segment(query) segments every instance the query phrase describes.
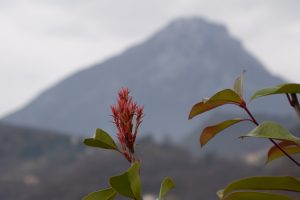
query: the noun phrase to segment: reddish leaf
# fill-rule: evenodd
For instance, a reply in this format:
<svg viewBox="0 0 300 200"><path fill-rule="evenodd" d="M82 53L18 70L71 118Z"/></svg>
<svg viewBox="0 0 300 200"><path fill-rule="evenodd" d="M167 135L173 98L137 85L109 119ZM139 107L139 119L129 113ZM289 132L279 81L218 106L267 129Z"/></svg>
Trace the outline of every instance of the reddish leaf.
<svg viewBox="0 0 300 200"><path fill-rule="evenodd" d="M189 115L189 119L191 119L196 116L200 114L220 106L225 104L229 104L242 105L243 103L243 101L237 93L231 89L226 89L217 93L210 98L208 99L203 100L200 102L194 105L191 110Z"/></svg>
<svg viewBox="0 0 300 200"><path fill-rule="evenodd" d="M300 153L300 145L294 142L290 141L283 141L277 144L286 152L291 155L294 154ZM278 147L274 145L274 146L269 149L268 153L268 157L266 163L268 163L272 161L281 157L285 156L285 155Z"/></svg>
<svg viewBox="0 0 300 200"><path fill-rule="evenodd" d="M229 127L239 122L247 120L248 119L242 119L239 118L235 119L227 120L215 125L207 127L202 131L200 138L200 143L202 147L210 140L216 135L220 132Z"/></svg>

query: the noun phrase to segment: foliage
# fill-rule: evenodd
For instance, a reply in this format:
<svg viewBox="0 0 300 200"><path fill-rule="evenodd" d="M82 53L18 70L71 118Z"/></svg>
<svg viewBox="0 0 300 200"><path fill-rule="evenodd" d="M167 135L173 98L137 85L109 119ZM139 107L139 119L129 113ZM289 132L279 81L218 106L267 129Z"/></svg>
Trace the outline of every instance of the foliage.
<svg viewBox="0 0 300 200"><path fill-rule="evenodd" d="M245 135L241 136L241 138L252 137L268 139L274 144L268 151L266 164L281 157L286 156L296 165L300 167L300 163L290 155L300 153L300 138L296 137L288 130L276 122L266 121L259 124L247 106L247 104L243 97L243 80L244 72L235 80L233 89L225 89L218 92L211 97L212 98L205 99L195 104L192 108L189 115L189 120L203 113L223 105L228 104L236 105L242 109L248 114L249 118L238 118L226 120L215 125L204 128L200 136L200 144L203 146L223 130L229 127L244 121L250 122L258 126ZM298 197L300 196L300 179L292 177L250 177L233 182L217 193L219 199L225 200L246 199L256 200L269 199L279 199L277 200L293 199L286 193L277 193L287 191L297 193ZM300 108L296 93L300 93L300 84L284 84L269 88L265 88L254 93L251 98L251 101L257 98L270 95L278 94L282 94L286 95L290 104L295 110L298 116L300 116Z"/></svg>
<svg viewBox="0 0 300 200"><path fill-rule="evenodd" d="M235 193L239 193L238 197L239 196L244 192L248 194L258 196L257 197L252 199L261 199L260 195L261 197L262 195L265 199L269 194L270 199L274 198L278 196L278 199L284 197L284 199L292 199L287 196L285 196L277 194L272 194L261 191L274 191L283 190L295 192L300 192L300 179L295 179L297 178L286 176L288 177L252 177L238 180L230 184L224 189L220 191L217 193L219 198L222 199L234 199ZM247 195L244 196L247 197Z"/></svg>
<svg viewBox="0 0 300 200"><path fill-rule="evenodd" d="M96 147L100 148L107 149L115 150L119 152L120 151L114 141L108 133L107 133L103 130L98 128L96 131L94 138L88 138L84 140L84 144L88 145L86 146Z"/></svg>
<svg viewBox="0 0 300 200"><path fill-rule="evenodd" d="M108 133L103 130L98 128L93 138L88 138L84 140L84 144L88 146L110 150L118 152L124 156L125 158L131 165L129 169L123 173L119 175L111 177L109 181L110 185L109 188L94 192L83 198L83 200L114 200L118 194L126 198L137 200L142 200L142 187L140 177L140 171L141 163L135 154L135 142L139 127L142 121L143 115L143 106L139 106L137 103L133 102L133 97L129 95L130 91L126 88L122 88L118 94L117 104L111 106L113 120L117 130L117 137L121 148L117 145L112 137ZM173 181L168 177L163 180L159 195L159 200L163 200L165 196L175 185Z"/></svg>
<svg viewBox="0 0 300 200"><path fill-rule="evenodd" d="M93 147L116 151L125 157L125 158L131 165L128 170L119 175L111 177L109 181L110 187L87 195L83 200L114 200L118 195L136 200L142 200L142 189L140 173L141 167L141 162L135 153L135 143L138 132L143 116L143 107L132 101L133 97L129 95L129 90L123 87L118 94L117 104L111 107L113 120L117 130L118 145L108 133L101 129L96 129L95 137L85 139L84 144ZM257 126L247 134L241 136L241 138L256 137L254 138L269 139L273 144L267 155L267 163L284 156L288 157L294 164L300 167L300 163L291 156L300 152L300 139L294 135L287 129L275 122L269 121L265 121L259 124L251 112L248 108L243 96L243 88L244 70L241 75L235 80L233 89L225 89L216 93L211 97L203 100L195 104L192 108L189 115L189 120L215 108L229 104L239 107L248 114L248 118L239 118L229 119L214 125L204 128L200 136L200 143L202 147L224 130L242 122L251 122ZM217 192L217 196L222 200L236 200L243 199L260 200L264 199L285 200L293 199L288 192L293 192L300 197L300 179L295 177L287 176L281 177L261 176L259 177L249 177L232 182L223 189ZM253 100L260 97L277 94L285 94L290 104L300 118L300 107L296 93L300 93L300 84L283 84L270 88L266 88L258 91L250 98ZM158 196L158 200L163 200L166 194L175 187L174 182L168 177L162 181L160 191Z"/></svg>
<svg viewBox="0 0 300 200"><path fill-rule="evenodd" d="M162 200L169 191L175 187L175 185L173 181L168 177L166 177L162 182L159 195L159 200Z"/></svg>

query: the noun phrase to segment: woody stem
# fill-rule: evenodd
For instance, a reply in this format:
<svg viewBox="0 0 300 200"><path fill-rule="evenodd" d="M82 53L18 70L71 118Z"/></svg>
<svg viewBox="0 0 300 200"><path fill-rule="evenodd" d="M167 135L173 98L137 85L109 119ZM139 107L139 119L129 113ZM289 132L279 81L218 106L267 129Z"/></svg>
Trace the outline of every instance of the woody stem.
<svg viewBox="0 0 300 200"><path fill-rule="evenodd" d="M268 139L287 157L295 164L299 167L300 167L300 163L297 161L283 149L271 138ZM250 117L252 122L257 126L259 126L259 124L255 118L247 107L246 105L241 107L247 112L247 113Z"/></svg>

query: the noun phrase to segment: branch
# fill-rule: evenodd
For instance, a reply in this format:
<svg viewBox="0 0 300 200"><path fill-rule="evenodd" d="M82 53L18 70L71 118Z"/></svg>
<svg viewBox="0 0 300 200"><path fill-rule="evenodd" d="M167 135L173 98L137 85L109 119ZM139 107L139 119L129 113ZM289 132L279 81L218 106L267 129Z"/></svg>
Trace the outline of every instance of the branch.
<svg viewBox="0 0 300 200"><path fill-rule="evenodd" d="M299 167L300 167L300 163L297 161L283 149L275 142L276 141L271 138L268 139L286 156L295 164ZM250 111L245 104L242 108L245 110L250 117L252 122L257 126L259 125L259 124ZM298 105L299 107L299 102ZM299 113L300 115L300 112Z"/></svg>
<svg viewBox="0 0 300 200"><path fill-rule="evenodd" d="M292 96L290 97L288 93L287 96L291 106L293 107L297 115L299 120L300 120L300 107L299 102L297 96L297 94L294 93L290 94Z"/></svg>

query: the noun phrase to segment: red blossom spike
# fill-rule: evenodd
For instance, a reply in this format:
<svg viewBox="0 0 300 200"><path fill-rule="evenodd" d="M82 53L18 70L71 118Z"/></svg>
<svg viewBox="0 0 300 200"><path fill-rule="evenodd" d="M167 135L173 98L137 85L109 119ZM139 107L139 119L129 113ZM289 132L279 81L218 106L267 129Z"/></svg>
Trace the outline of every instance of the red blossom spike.
<svg viewBox="0 0 300 200"><path fill-rule="evenodd" d="M122 148L123 154L130 163L139 160L134 157L134 147L136 136L138 132L138 129L142 121L144 107L139 105L133 101L133 97L129 95L130 92L128 88L122 88L118 93L117 105L112 105L111 108L113 120L118 132L117 134L119 142Z"/></svg>

